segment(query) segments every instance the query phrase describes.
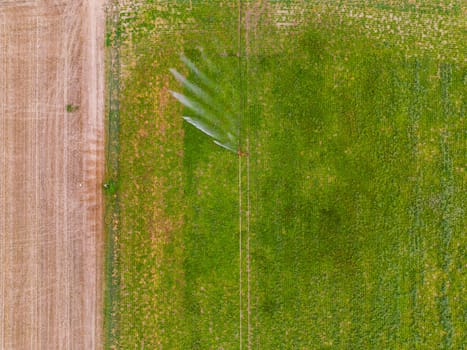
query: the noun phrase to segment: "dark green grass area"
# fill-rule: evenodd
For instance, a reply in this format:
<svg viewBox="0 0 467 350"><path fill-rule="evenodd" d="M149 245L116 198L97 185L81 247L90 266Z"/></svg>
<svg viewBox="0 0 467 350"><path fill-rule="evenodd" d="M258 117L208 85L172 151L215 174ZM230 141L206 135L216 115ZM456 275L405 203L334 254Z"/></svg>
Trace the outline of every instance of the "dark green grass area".
<svg viewBox="0 0 467 350"><path fill-rule="evenodd" d="M362 39L361 43L341 41L338 47L328 47L325 33L305 33L292 50L300 55L297 60L287 56L273 57L274 64L250 64L254 76L270 76L257 91L268 92L262 99L270 103L259 106L250 119L260 119L257 127L252 129L253 148L251 152L253 162L254 235L257 296L258 343L267 348L373 348L378 349L405 348L455 348L463 344L462 313L465 303L458 289L463 282L457 278L465 247L463 208L465 145L462 93L465 72L457 67L427 58L406 58L396 52L385 52L375 43ZM451 284L450 293L444 288Z"/></svg>
<svg viewBox="0 0 467 350"><path fill-rule="evenodd" d="M127 56L121 84L118 172L113 175L112 194L118 196L118 218L114 218L113 265L112 273L116 297L108 301L106 317L111 320L113 338L108 337L107 348L221 349L256 348L263 349L460 349L465 345L466 279L465 195L466 171L465 96L466 68L455 60L440 60L437 52L423 51L413 55L407 49L364 36L358 24L342 24L337 19L306 15L306 25L287 33L259 15L257 31L237 31L236 3L228 1L211 4L193 1L192 7L149 4L139 9L121 34ZM214 95L241 116L242 148L250 154L240 157L215 145L208 137L181 120L187 113L167 91L182 89L168 71L173 67L188 75L178 56L182 51L220 86ZM211 63L202 58L201 47ZM161 18L166 28L154 19Z"/></svg>

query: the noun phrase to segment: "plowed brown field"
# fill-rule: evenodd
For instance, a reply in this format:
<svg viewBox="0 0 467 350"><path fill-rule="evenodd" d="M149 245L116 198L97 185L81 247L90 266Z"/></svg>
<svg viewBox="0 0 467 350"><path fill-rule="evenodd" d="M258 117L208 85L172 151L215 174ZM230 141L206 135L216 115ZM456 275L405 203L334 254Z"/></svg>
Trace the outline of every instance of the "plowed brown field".
<svg viewBox="0 0 467 350"><path fill-rule="evenodd" d="M40 349L98 349L102 347L102 214L101 191L103 167L103 41L104 21L103 0L62 0L10 1L0 0L0 350Z"/></svg>

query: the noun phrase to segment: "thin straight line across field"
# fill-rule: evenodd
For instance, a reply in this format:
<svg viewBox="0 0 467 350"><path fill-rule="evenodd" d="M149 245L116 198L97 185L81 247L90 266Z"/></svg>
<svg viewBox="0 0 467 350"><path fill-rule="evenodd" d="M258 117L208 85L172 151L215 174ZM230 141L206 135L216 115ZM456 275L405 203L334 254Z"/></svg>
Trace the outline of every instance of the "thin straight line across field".
<svg viewBox="0 0 467 350"><path fill-rule="evenodd" d="M250 244L251 237L250 232L250 215L251 211L250 194L250 120L249 114L246 114L246 121L245 133L246 137L246 172L247 170L246 179L247 192L246 225L246 260L247 282L247 346L248 350L251 350L252 346L251 312L251 267ZM248 14L245 19L245 76L243 110L247 111L248 95L248 88L249 66L250 45L248 16ZM246 4L246 12L249 13L249 1Z"/></svg>
<svg viewBox="0 0 467 350"><path fill-rule="evenodd" d="M4 261L5 257L6 221L6 170L3 163L6 159L6 148L5 144L0 144L3 150L1 168L0 170L2 175L0 190L0 195L2 202L2 211L1 215L2 229L1 233L2 235L2 241L0 241L1 250L0 261L2 266L6 265ZM6 322L5 317L5 270L0 271L1 279L1 307L0 320L2 324L0 327L0 337L1 341L0 345L1 349L5 349L5 326ZM0 116L2 125L0 131L2 134L2 140L5 139L6 122L4 118L5 114L5 94L1 94L2 98L2 101L1 105L2 111ZM6 76L6 65L5 61L6 54L4 53L0 58L2 63L1 72L2 76ZM7 33L6 28L6 23L2 17L2 34ZM7 91L4 85L7 79L1 79L2 85L2 91ZM1 51L6 52L3 46ZM1 46L5 45L4 43L0 43Z"/></svg>
<svg viewBox="0 0 467 350"><path fill-rule="evenodd" d="M39 156L38 152L39 144L39 128L38 124L39 104L39 67L38 63L39 39L38 29L39 20L36 16L35 33L35 45L34 49L35 53L34 92L35 115L34 126L33 126L35 135L34 140L34 188L34 202L35 210L34 208L35 216L34 220L35 240L34 246L35 254L35 261L39 261L40 257L40 246L41 244L39 235L40 227L40 215L36 215L39 211L40 193L39 194L40 187L37 182L40 182L39 173ZM34 313L33 324L38 325L40 324L39 312L40 308L39 299L40 284L39 273L39 264L36 263L35 268L35 293L33 315ZM32 344L40 344L40 327L36 327L36 332L32 332L35 336L32 341Z"/></svg>
<svg viewBox="0 0 467 350"><path fill-rule="evenodd" d="M67 118L63 118L63 150L64 148L62 169L63 173L63 193L64 221L63 225L65 240L71 244L69 235L68 222L68 182L67 175L68 161L67 157L68 151L68 125ZM62 40L64 41L64 66L63 89L63 100L62 105L65 106L68 102L68 94L69 66L68 56L71 52L70 47L70 42L65 35ZM71 282L70 265L68 258L66 260L66 267L65 273L66 279L66 291L65 295L67 304L65 313L68 324L66 328L68 330L72 328L71 311L71 305L70 301L71 297L71 290L70 286ZM67 333L67 346L71 349L71 336ZM66 243L66 257L70 256L70 245ZM64 17L64 24L68 19L68 11L65 10ZM73 35L74 26L72 25L70 30ZM64 114L63 109L60 114ZM70 33L66 33L66 35L70 35ZM70 22L73 23L73 22L70 18Z"/></svg>
<svg viewBox="0 0 467 350"><path fill-rule="evenodd" d="M242 210L243 212L242 203L242 164L241 159L242 157L239 152L238 159L238 181L239 203L239 349L242 350L243 346L243 334L242 330L243 324L243 311L242 294L243 290L242 279L242 262L243 257L242 240ZM242 0L238 0L238 62L238 66L240 79L239 88L240 98L239 102L240 106L240 124L242 121L243 112L242 108L243 104L242 97L242 90L243 86L242 75L241 45L242 37ZM240 126L239 149L241 145L241 124Z"/></svg>
<svg viewBox="0 0 467 350"><path fill-rule="evenodd" d="M239 339L240 343L239 348L242 349L242 330L243 312L242 307L243 309L242 300L242 254L243 256L242 247L242 167L241 156L238 156L238 177L239 181L238 185L239 195Z"/></svg>
<svg viewBox="0 0 467 350"><path fill-rule="evenodd" d="M238 0L238 41L239 85L240 122L244 125L240 125L240 136L244 135L246 139L246 152L242 152L241 137L239 147L239 159L238 163L239 169L239 182L238 186L239 196L239 348L243 349L243 259L244 261L243 242L244 237L242 233L243 227L242 217L244 214L243 201L242 170L242 163L241 158L246 154L246 196L247 206L245 216L246 214L246 253L246 267L247 289L246 293L247 303L246 307L247 317L247 348L251 350L252 344L251 313L251 271L250 248L250 212L251 208L250 197L250 152L249 129L249 118L245 121L248 99L248 86L247 82L248 74L248 27L247 23L243 23L243 0ZM242 35L243 26L245 26L245 35ZM242 41L246 40L244 51Z"/></svg>
<svg viewBox="0 0 467 350"><path fill-rule="evenodd" d="M252 341L251 316L251 269L250 246L250 183L250 154L249 136L248 134L249 130L247 126L247 137L246 141L247 157L247 204L246 219L247 247L246 246L247 254L247 291L247 339L248 349L251 349Z"/></svg>

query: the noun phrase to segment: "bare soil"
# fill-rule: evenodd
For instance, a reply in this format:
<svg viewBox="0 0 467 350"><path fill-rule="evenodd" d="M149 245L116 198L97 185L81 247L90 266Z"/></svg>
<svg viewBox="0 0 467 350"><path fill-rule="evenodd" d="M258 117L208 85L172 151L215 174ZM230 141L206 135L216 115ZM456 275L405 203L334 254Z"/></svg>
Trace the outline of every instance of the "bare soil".
<svg viewBox="0 0 467 350"><path fill-rule="evenodd" d="M62 0L10 1L0 0L0 349L102 349L102 269L103 249L102 196L104 119L103 104L103 68L104 0Z"/></svg>

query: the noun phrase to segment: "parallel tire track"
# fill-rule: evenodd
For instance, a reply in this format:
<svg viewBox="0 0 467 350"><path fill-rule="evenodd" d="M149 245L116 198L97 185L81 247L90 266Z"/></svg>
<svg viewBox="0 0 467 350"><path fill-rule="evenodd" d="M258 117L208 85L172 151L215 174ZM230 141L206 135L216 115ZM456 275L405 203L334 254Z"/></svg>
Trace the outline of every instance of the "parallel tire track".
<svg viewBox="0 0 467 350"><path fill-rule="evenodd" d="M0 2L0 231L0 349L98 349L102 347L101 323L102 295L102 219L101 186L103 167L103 46L104 17L102 0L37 0L39 1ZM79 108L74 111L67 110L68 103Z"/></svg>

